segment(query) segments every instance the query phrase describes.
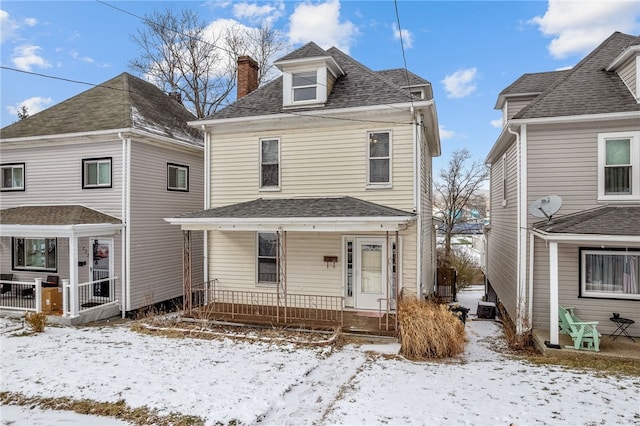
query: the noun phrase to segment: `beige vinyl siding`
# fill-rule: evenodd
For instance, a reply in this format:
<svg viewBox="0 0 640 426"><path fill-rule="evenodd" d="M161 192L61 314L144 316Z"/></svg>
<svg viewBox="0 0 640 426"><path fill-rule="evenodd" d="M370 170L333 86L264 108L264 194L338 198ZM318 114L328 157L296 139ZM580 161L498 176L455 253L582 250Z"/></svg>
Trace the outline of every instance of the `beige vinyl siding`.
<svg viewBox="0 0 640 426"><path fill-rule="evenodd" d="M573 244L558 244L559 304L566 307L575 307L576 314L585 321L598 321L598 331L604 334L611 334L617 327L609 320L613 312L618 312L623 317L636 319L638 315L639 301L596 298L579 298L580 291L579 252L580 246ZM533 319L534 327L549 329L549 268L547 243L536 237L535 252L535 263ZM631 335L640 336L640 325L637 320L628 330Z"/></svg>
<svg viewBox="0 0 640 426"><path fill-rule="evenodd" d="M412 127L408 125L387 127L358 125L343 129L329 127L277 132L213 136L211 144L211 182L212 208L259 198L331 196L351 196L409 211L413 211L413 164ZM392 131L392 189L367 189L367 131ZM280 191L259 191L259 138L280 138Z"/></svg>
<svg viewBox="0 0 640 426"><path fill-rule="evenodd" d="M632 57L621 66L617 72L620 77L631 92L636 98L636 99L640 98L640 93L638 92L637 83L638 82L637 75L638 71L637 67L640 61L636 56Z"/></svg>
<svg viewBox="0 0 640 426"><path fill-rule="evenodd" d="M10 191L0 193L2 208L32 205L64 205L79 204L121 219L122 142L115 140L104 140L104 141L64 143L54 145L39 143L24 142L18 146L14 144L10 146L3 142L0 148L0 163L25 163L25 191ZM82 189L82 159L112 157L112 188Z"/></svg>
<svg viewBox="0 0 640 426"><path fill-rule="evenodd" d="M204 184L202 151L179 149L134 140L131 144L131 168L130 255L130 310L183 295L183 235L179 226L169 224L163 219L203 208ZM167 190L167 163L173 163L189 167L189 192ZM203 282L203 253L202 232L192 231L192 281L194 284Z"/></svg>
<svg viewBox="0 0 640 426"><path fill-rule="evenodd" d="M287 292L291 294L304 294L334 296L343 296L345 291L343 285L343 233L313 233L287 232L286 237L287 261L286 266ZM210 280L216 280L216 288L226 290L268 292L275 292L275 285L256 283L256 232L231 232L211 231L209 241L209 262ZM402 287L406 289L406 294L415 295L416 283L416 248L415 232L400 232L403 261L401 267ZM335 266L324 263L324 256L338 256ZM368 236L385 237L384 232L375 234L357 234L357 236ZM393 238L395 234L390 232L389 238Z"/></svg>
<svg viewBox="0 0 640 426"><path fill-rule="evenodd" d="M517 143L512 143L506 151L507 195L507 205L503 206L503 193L502 189L503 163L501 158L491 165L490 199L491 213L491 226L488 237L489 242L487 255L488 261L488 279L511 318L516 319L517 293L517 237L518 232L517 225L517 203L518 199L517 178Z"/></svg>

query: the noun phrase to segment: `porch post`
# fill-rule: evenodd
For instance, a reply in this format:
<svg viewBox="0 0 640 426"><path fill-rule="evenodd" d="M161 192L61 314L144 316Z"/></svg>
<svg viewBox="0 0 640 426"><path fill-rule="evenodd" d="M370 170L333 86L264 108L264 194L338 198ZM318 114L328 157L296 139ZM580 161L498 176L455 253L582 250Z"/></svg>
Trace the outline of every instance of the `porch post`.
<svg viewBox="0 0 640 426"><path fill-rule="evenodd" d="M71 317L77 317L79 314L79 299L78 276L77 270L78 262L78 238L72 235L69 239L69 278L70 284L69 299L69 311ZM63 293L63 297L67 296Z"/></svg>
<svg viewBox="0 0 640 426"><path fill-rule="evenodd" d="M550 275L549 298L550 334L550 343L553 345L558 345L559 341L558 316L558 307L559 303L558 298L558 243L554 241L549 243L549 263Z"/></svg>
<svg viewBox="0 0 640 426"><path fill-rule="evenodd" d="M36 312L42 312L42 278L35 278L35 304Z"/></svg>
<svg viewBox="0 0 640 426"><path fill-rule="evenodd" d="M191 231L183 231L183 301L185 313L192 313L192 286L191 255Z"/></svg>

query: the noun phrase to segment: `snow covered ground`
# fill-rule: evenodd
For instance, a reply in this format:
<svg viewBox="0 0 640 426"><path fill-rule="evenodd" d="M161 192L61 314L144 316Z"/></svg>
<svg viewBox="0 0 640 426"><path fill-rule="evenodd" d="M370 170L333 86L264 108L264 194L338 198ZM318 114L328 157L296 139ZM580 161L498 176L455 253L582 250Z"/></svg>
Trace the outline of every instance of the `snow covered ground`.
<svg viewBox="0 0 640 426"><path fill-rule="evenodd" d="M131 331L127 325L75 328L48 327L43 334L19 336L15 329L20 323L0 317L2 364L0 391L21 393L28 396L63 397L113 402L124 399L129 406L155 408L165 413L174 412L202 417L209 426L234 420L244 424L277 425L498 425L562 425L640 425L640 378L607 377L550 366L535 366L500 353L505 346L498 322L476 319L472 314L465 327L469 341L465 353L457 358L430 362L413 362L395 356L400 345L348 345L335 351L327 347L297 347L293 345L227 339L207 340L146 335ZM114 419L85 416L69 412L5 405L0 408L1 425L124 425L128 423ZM482 291L477 289L459 293L459 301L474 314Z"/></svg>

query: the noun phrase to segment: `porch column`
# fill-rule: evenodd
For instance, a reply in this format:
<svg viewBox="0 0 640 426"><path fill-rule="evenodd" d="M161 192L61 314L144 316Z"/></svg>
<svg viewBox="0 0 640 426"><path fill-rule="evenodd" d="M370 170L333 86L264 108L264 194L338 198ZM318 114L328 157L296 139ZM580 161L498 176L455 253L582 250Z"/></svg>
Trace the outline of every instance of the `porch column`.
<svg viewBox="0 0 640 426"><path fill-rule="evenodd" d="M72 235L69 239L69 280L70 284L69 289L69 304L64 300L67 296L66 292L63 293L63 306L69 306L69 315L76 318L79 314L79 300L78 277L77 269L78 265L78 238Z"/></svg>
<svg viewBox="0 0 640 426"><path fill-rule="evenodd" d="M553 345L558 345L559 341L558 316L558 307L559 303L558 298L558 242L549 242L549 261L550 277L549 294L550 338L550 343Z"/></svg>
<svg viewBox="0 0 640 426"><path fill-rule="evenodd" d="M191 231L183 231L183 299L184 309L185 313L191 313L192 309L192 282L191 259Z"/></svg>
<svg viewBox="0 0 640 426"><path fill-rule="evenodd" d="M42 312L42 278L35 278L35 304L36 312Z"/></svg>

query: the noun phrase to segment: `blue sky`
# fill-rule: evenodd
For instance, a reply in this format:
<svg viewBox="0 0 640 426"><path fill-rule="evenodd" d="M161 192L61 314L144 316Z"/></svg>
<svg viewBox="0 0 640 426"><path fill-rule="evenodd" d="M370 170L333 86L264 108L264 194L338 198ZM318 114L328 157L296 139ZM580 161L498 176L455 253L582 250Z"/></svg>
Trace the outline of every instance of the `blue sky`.
<svg viewBox="0 0 640 426"><path fill-rule="evenodd" d="M26 105L31 115L91 88L79 82L99 84L129 69L128 61L140 53L129 35L144 26L139 18L156 10L190 8L214 27L236 22L251 27L268 20L283 33L294 48L312 40L324 48L336 46L373 70L404 67L403 50L408 69L432 82L441 131L442 156L434 160L434 173L445 168L453 150L467 147L475 160L483 161L500 132L501 113L493 108L499 92L525 73L548 71L571 67L614 31L638 35L640 31L640 8L637 1L619 0L479 1L317 1L111 1L4 1L0 5L1 50L0 89L0 115L2 127L16 121L18 107ZM402 30L403 46L398 36L398 27ZM34 73L61 78L56 79L25 73Z"/></svg>

